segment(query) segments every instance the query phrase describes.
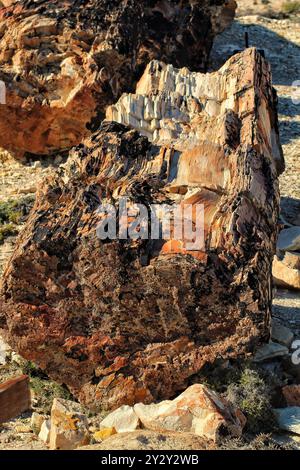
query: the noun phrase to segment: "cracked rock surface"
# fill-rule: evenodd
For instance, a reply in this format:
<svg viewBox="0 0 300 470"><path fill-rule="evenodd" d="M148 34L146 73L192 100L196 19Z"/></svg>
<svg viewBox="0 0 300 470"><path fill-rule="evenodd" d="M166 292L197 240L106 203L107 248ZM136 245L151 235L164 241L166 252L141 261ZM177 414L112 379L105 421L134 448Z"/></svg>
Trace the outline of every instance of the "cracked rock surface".
<svg viewBox="0 0 300 470"><path fill-rule="evenodd" d="M202 70L206 67L214 36L224 30L231 22L234 16L236 5L234 0L207 0L203 1L131 0L52 0L24 0L15 2L3 2L5 7L0 9L0 80L6 84L6 105L0 106L0 146L20 156L27 152L33 154L51 154L58 150L64 150L76 145L98 127L107 106L117 100L123 91L131 91L150 60L159 59L177 66L192 66L194 70Z"/></svg>
<svg viewBox="0 0 300 470"><path fill-rule="evenodd" d="M40 185L34 208L18 241L12 258L3 275L0 305L0 323L4 336L15 350L44 369L51 378L67 385L82 403L95 410L116 408L122 404L147 403L172 397L187 386L189 378L205 364L221 356L225 358L247 356L268 337L272 298L271 279L272 258L275 252L279 203L278 177L284 166L277 128L276 95L272 89L269 66L254 48L233 57L217 72L207 75L175 70L156 61L150 65L138 85L143 101L158 96L161 109L169 110L169 97L173 104L168 117L171 127L176 115L179 131L153 143L142 135L144 129L132 119L132 107L124 108L122 116L128 114L128 125L107 121L79 146L72 150L68 161ZM193 251L187 249L185 240L100 240L95 232L102 217L98 210L100 203L112 203L118 210L121 196L126 196L131 204L142 203L147 207L152 203L185 206L203 203L205 215L205 246ZM199 106L191 110L186 104L190 95L184 87L174 92L174 77L186 76L186 84L194 81L197 85L191 92ZM192 118L186 130L178 103L183 104L184 112L192 112ZM170 81L159 81L164 73L170 73ZM214 100L206 92L211 89L215 94ZM214 101L213 113L207 101ZM133 95L130 102L135 103L138 98ZM172 102L175 93L179 101Z"/></svg>

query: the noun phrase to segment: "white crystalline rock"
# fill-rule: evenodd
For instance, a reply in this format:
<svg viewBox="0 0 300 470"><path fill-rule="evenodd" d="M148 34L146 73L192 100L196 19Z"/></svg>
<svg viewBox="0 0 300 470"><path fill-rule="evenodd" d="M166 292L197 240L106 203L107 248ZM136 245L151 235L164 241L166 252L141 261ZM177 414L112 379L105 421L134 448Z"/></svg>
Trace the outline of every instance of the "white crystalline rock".
<svg viewBox="0 0 300 470"><path fill-rule="evenodd" d="M195 139L200 141L201 137L196 134L198 119L207 119L223 115L228 110L235 110L235 100L232 94L228 99L228 87L236 88L236 79L227 79L226 75L222 73L222 69L214 74L206 74L191 72L186 68L176 69L171 65L166 65L157 61L151 61L136 88L136 94L123 94L118 102L107 109L106 118L129 126L136 129L153 143L159 145L171 145L178 150L195 145Z"/></svg>

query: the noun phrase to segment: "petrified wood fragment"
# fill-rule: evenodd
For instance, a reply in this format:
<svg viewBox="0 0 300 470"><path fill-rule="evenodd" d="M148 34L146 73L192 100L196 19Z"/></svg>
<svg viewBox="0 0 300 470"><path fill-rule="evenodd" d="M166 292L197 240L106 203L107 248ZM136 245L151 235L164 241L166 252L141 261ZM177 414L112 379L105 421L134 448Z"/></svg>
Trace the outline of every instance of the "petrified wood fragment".
<svg viewBox="0 0 300 470"><path fill-rule="evenodd" d="M95 409L169 398L186 386L188 379L206 363L216 359L242 356L252 353L259 344L268 337L271 306L271 266L276 244L279 199L278 176L284 166L277 128L276 97L272 88L269 66L254 48L230 59L220 71L206 75L177 70L158 62L150 64L138 86L139 94L130 96L130 106L126 109L124 97L109 113L125 117L129 125L136 125L136 130L115 122L106 122L85 142L73 150L67 164L42 184L37 195L35 206L4 275L1 292L0 323L7 340L21 355L35 362L57 381L65 383L82 402ZM186 249L186 240L100 240L96 233L102 216L98 209L100 204L111 203L117 208L123 195L132 203L181 205L202 203L205 209L205 247L190 251ZM157 116L156 137L152 136L149 127ZM137 131L150 133L155 145ZM185 85L174 89L177 82Z"/></svg>
<svg viewBox="0 0 300 470"><path fill-rule="evenodd" d="M16 417L29 410L31 406L31 398L29 384L29 377L24 375L12 379L0 384L0 424L8 421Z"/></svg>
<svg viewBox="0 0 300 470"><path fill-rule="evenodd" d="M56 150L67 149L79 142L98 126L107 105L116 101L123 91L133 91L133 86L150 60L159 59L172 63L176 66L192 66L195 71L205 69L214 36L226 28L234 16L236 5L234 0L153 0L40 0L36 1L22 0L0 10L0 78L6 85L6 104L0 105L0 146L19 153L50 154Z"/></svg>

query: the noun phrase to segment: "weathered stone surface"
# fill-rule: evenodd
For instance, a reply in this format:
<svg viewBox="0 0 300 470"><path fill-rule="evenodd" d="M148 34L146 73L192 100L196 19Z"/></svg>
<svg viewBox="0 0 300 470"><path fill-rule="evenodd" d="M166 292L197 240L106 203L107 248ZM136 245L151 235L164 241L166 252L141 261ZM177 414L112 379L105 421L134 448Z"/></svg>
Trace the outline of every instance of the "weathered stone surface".
<svg viewBox="0 0 300 470"><path fill-rule="evenodd" d="M202 437L207 438L215 442L224 434L231 434L234 436L241 436L246 422L244 415L215 393L202 385L196 384L190 387L173 401L166 401L156 404L149 405L137 404L134 407L135 412L139 418L143 426L147 429L158 432L164 431L191 432Z"/></svg>
<svg viewBox="0 0 300 470"><path fill-rule="evenodd" d="M282 251L300 251L300 228L299 226L295 226L283 230L280 232L278 242L278 249Z"/></svg>
<svg viewBox="0 0 300 470"><path fill-rule="evenodd" d="M279 197L278 175L283 165L277 130L276 99L272 89L269 67L260 54L252 48L230 59L220 71L207 75L172 70L173 74L198 85L195 100L205 103L209 99L219 112L210 115L203 103L186 127L195 131L194 140L187 131L187 142L179 136L154 145L136 131L117 123L104 123L93 135L71 153L68 163L42 184L37 195L35 207L19 240L10 263L4 272L0 302L0 324L9 343L24 357L34 361L54 379L67 385L79 399L93 409L114 409L124 404L146 403L169 398L186 388L189 377L217 358L241 357L251 354L269 335L272 294L271 270L276 244ZM100 240L96 232L102 217L98 210L100 204L112 203L118 209L121 196L126 196L131 206L137 203L146 205L167 203L171 207L204 204L204 245L189 251L186 239L142 240ZM170 67L154 62L139 84L139 89L150 90L150 83L161 83ZM192 92L183 87L176 106L184 107ZM158 91L160 107L167 102L171 80L165 81L165 93Z"/></svg>
<svg viewBox="0 0 300 470"><path fill-rule="evenodd" d="M150 60L159 59L172 63L176 66L192 66L196 71L205 69L214 36L232 22L236 5L234 0L189 0L183 3L179 0L166 1L136 0L125 1L115 0L52 0L24 1L0 10L0 78L6 85L6 105L0 105L0 146L13 151L40 154L50 154L59 149L65 149L77 144L96 127L107 105L112 103L125 91L130 91Z"/></svg>
<svg viewBox="0 0 300 470"><path fill-rule="evenodd" d="M282 260L276 255L273 262L273 267L272 269L274 282L276 286L299 290L300 290L300 269L296 269L292 268L286 264L284 260Z"/></svg>
<svg viewBox="0 0 300 470"><path fill-rule="evenodd" d="M256 362L261 362L288 355L289 351L289 350L286 346L272 342L269 342L269 343L262 346L257 352L254 358L255 363Z"/></svg>
<svg viewBox="0 0 300 470"><path fill-rule="evenodd" d="M294 336L293 332L288 328L283 325L278 323L273 320L272 323L271 332L271 336L272 340L285 346L289 348L290 347L293 340Z"/></svg>
<svg viewBox="0 0 300 470"><path fill-rule="evenodd" d="M118 434L111 437L100 444L88 446L76 449L79 451L102 450L213 450L215 447L212 442L190 433L160 432L159 433L147 430L139 430L134 432Z"/></svg>
<svg viewBox="0 0 300 470"><path fill-rule="evenodd" d="M54 399L53 405L51 410L50 431L50 450L72 450L78 447L89 444L90 438L88 427L88 421L86 417L82 412L80 405L70 401L61 399Z"/></svg>
<svg viewBox="0 0 300 470"><path fill-rule="evenodd" d="M113 428L118 432L130 432L136 430L139 426L139 419L134 411L133 407L128 406L124 405L108 415L100 424L100 429Z"/></svg>
<svg viewBox="0 0 300 470"><path fill-rule="evenodd" d="M0 384L0 423L3 423L22 414L24 412L30 409L31 403L31 399L29 385L29 378L26 376L21 376L16 378L12 379Z"/></svg>
<svg viewBox="0 0 300 470"><path fill-rule="evenodd" d="M282 392L285 400L288 407L300 407L300 385L289 385L284 387L283 386Z"/></svg>
<svg viewBox="0 0 300 470"><path fill-rule="evenodd" d="M293 269L300 270L300 252L288 252L288 251L284 253L283 260L284 264Z"/></svg>
<svg viewBox="0 0 300 470"><path fill-rule="evenodd" d="M274 410L280 429L294 433L300 435L300 407L287 407L289 408L276 409Z"/></svg>

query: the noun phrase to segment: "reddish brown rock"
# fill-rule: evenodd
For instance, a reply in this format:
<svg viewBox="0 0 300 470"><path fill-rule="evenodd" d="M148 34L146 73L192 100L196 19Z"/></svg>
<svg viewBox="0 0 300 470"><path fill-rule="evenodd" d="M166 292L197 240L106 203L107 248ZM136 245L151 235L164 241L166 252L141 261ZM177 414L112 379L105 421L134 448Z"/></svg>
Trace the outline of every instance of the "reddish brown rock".
<svg viewBox="0 0 300 470"><path fill-rule="evenodd" d="M26 376L21 376L16 378L12 379L0 384L0 423L4 423L20 415L24 412L30 409L31 403L31 399L29 385L29 378Z"/></svg>
<svg viewBox="0 0 300 470"><path fill-rule="evenodd" d="M232 21L236 5L234 0L187 0L183 5L181 1L119 0L52 0L41 0L37 1L23 0L0 10L0 78L6 85L6 105L0 105L0 147L19 153L50 154L57 150L63 150L77 144L98 126L107 105L115 102L122 92L132 90L133 85L140 76L150 59L162 59L177 66L191 66L196 70L202 70L206 67L208 56L214 36L220 32Z"/></svg>
<svg viewBox="0 0 300 470"><path fill-rule="evenodd" d="M288 407L300 407L300 385L290 385L289 386L285 386L282 390L283 396Z"/></svg>
<svg viewBox="0 0 300 470"><path fill-rule="evenodd" d="M104 123L92 136L72 151L68 163L41 185L34 208L3 277L0 305L0 324L7 340L21 355L35 362L54 379L67 385L80 400L94 410L170 398L187 386L189 378L208 362L214 362L216 358L243 357L251 354L268 337L272 299L272 261L276 246L279 199L278 174L284 168L277 126L276 97L272 88L269 66L256 50L250 49L230 59L220 71L206 75L173 70L161 91L154 89L156 105L165 120L174 76L185 85L178 92L169 123L161 126L167 130L174 126L175 132L159 136L154 145L135 130L118 123ZM121 196L126 196L130 203L161 204L167 202L170 207L204 204L205 220L205 245L189 251L186 239L140 240L100 240L96 233L103 216L98 210L100 204L111 203L118 209ZM149 98L147 90L158 85L168 66L155 62L139 84ZM130 107L128 122L133 125ZM196 222L194 211L190 216Z"/></svg>

